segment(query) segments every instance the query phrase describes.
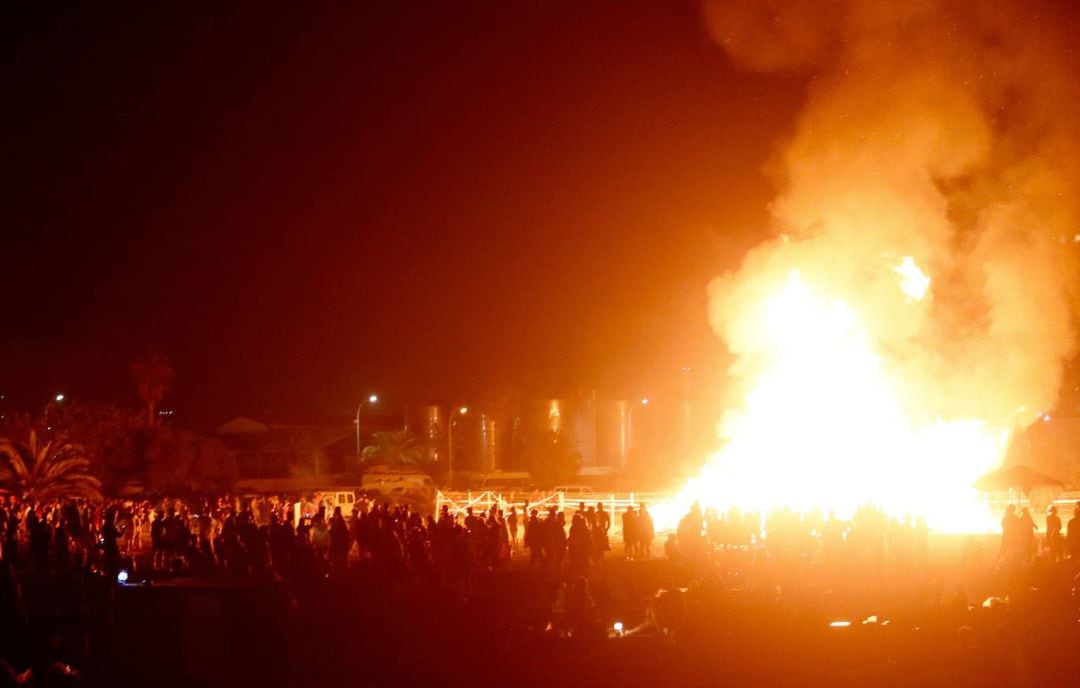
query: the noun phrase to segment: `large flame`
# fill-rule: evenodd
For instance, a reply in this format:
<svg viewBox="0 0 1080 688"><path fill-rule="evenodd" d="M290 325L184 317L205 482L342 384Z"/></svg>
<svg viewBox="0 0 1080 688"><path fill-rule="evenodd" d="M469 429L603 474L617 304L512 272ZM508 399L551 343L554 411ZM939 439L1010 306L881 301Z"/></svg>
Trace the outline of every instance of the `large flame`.
<svg viewBox="0 0 1080 688"><path fill-rule="evenodd" d="M784 70L809 77L806 104L772 166L782 191L771 206L777 237L750 252L740 268L710 286L710 320L735 358L728 380L728 409L719 426L720 448L658 520L670 524L696 499L704 506L835 510L848 515L861 503L874 503L895 516L920 515L941 530L983 530L991 518L971 489L978 476L1000 464L1011 436L1055 405L1064 365L1076 352L1077 304L1080 300L1080 256L1075 239L1080 221L1080 138L1073 116L1080 104L1071 17L1056 3L1001 2L990 5L945 2L883 3L872 0L703 0L708 27L737 65L759 70Z"/></svg>
<svg viewBox="0 0 1080 688"><path fill-rule="evenodd" d="M761 512L784 507L801 511L822 510L847 519L860 505L872 504L895 516L921 516L936 530L959 532L983 531L992 527L995 520L972 486L973 479L1001 462L1009 432L976 418L928 418L918 409L905 408L899 390L906 386L895 380L859 315L846 303L815 291L793 270L748 313L748 321L741 324L743 335L758 342L757 373L740 406L725 415L720 431L725 446L710 459L700 476L690 481L677 498L657 509L659 521L670 526L695 502L721 510L733 507ZM901 262L899 289L908 299L921 299L930 281L909 256Z"/></svg>

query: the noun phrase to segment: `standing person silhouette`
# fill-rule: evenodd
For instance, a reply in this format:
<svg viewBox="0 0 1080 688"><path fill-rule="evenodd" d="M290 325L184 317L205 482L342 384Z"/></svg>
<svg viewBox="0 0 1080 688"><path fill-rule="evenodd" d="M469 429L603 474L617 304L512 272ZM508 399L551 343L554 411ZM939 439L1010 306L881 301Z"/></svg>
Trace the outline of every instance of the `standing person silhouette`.
<svg viewBox="0 0 1080 688"><path fill-rule="evenodd" d="M1057 514L1056 506L1052 505L1049 508L1046 520L1046 534L1045 545L1051 560L1055 562L1060 561L1062 557L1061 536L1061 522L1060 518Z"/></svg>

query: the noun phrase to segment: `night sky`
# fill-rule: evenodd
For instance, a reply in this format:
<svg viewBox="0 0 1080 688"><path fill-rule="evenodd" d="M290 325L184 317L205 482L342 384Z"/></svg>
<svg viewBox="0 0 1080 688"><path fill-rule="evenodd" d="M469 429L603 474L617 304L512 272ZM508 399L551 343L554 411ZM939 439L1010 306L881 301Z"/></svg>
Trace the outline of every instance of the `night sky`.
<svg viewBox="0 0 1080 688"><path fill-rule="evenodd" d="M397 402L453 402L505 394L557 397L595 388L601 396L662 394L678 386L680 367L693 366L699 386L719 384L725 351L706 323L705 286L763 236L773 189L763 168L787 131L807 87L800 79L737 72L708 37L694 2L546 2L345 3L333 12L299 3L194 9L186 3L110 7L96 2L67 11L43 4L3 10L0 84L3 88L0 217L4 234L0 389L17 408L38 408L57 390L83 400L135 401L127 366L138 353L152 347L172 357L177 383L165 402L190 424L213 424L235 415L346 414L372 389Z"/></svg>

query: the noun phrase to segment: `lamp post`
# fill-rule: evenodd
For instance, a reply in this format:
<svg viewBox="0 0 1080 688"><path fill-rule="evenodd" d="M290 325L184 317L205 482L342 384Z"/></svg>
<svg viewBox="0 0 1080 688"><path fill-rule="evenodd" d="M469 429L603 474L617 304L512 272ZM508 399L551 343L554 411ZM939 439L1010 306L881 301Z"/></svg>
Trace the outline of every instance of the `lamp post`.
<svg viewBox="0 0 1080 688"><path fill-rule="evenodd" d="M356 451L358 458L361 452L360 439L360 413L363 408L368 405L377 403L379 399L377 395L372 394L361 402L357 408L355 420L356 430Z"/></svg>
<svg viewBox="0 0 1080 688"><path fill-rule="evenodd" d="M462 415L466 415L469 409L465 406L461 406L451 412L448 422L447 431L448 429L448 450L447 454L448 462L448 470L447 481L449 489L453 487L453 452L454 448L453 441L453 429L455 418Z"/></svg>
<svg viewBox="0 0 1080 688"><path fill-rule="evenodd" d="M47 427L47 430L51 430L51 426L48 426L49 413L55 405L64 401L66 396L62 393L57 393L54 397L47 402L43 414L43 419Z"/></svg>

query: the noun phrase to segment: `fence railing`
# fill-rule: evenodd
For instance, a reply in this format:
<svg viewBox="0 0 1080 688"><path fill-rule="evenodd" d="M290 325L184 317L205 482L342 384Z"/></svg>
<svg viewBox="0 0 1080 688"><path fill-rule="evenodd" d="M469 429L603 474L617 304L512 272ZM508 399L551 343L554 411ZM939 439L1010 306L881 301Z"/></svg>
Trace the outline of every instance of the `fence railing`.
<svg viewBox="0 0 1080 688"><path fill-rule="evenodd" d="M438 515L445 505L451 514L462 515L470 507L477 513L488 510L493 506L506 512L513 506L524 510L526 514L534 508L543 513L551 507L574 514L583 502L587 508L601 504L612 516L612 532L621 532L621 518L615 518L630 507L644 506L648 508L671 499L672 493L650 492L569 492L561 491L499 492L490 491L438 491L436 497L435 511Z"/></svg>
<svg viewBox="0 0 1080 688"><path fill-rule="evenodd" d="M544 513L551 507L568 512L568 518L577 511L582 502L588 507L601 503L612 516L612 534L621 534L622 514L629 507L644 506L651 510L654 506L667 502L674 496L671 492L572 492L558 491L502 492L489 490L485 491L439 491L436 495L436 515L444 505L455 515L464 514L470 506L477 513L488 510L493 506L508 513L510 505L524 509L526 515L532 508ZM993 514L1000 516L1007 505L1035 507L1018 492L1006 493L996 493L988 497L987 502ZM1073 513L1074 508L1080 501L1080 492L1070 491L1059 494L1053 502L1058 508L1059 515L1065 522ZM1045 507L1032 509L1034 518L1040 530L1045 528Z"/></svg>

